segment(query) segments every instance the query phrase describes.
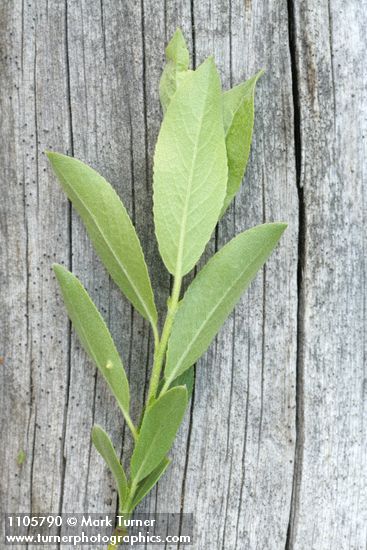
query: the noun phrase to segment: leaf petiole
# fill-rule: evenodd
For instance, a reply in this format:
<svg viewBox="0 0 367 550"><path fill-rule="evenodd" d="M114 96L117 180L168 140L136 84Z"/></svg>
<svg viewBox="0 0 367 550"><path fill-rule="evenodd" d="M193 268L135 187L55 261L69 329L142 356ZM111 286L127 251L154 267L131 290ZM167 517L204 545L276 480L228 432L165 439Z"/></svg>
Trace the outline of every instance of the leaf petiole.
<svg viewBox="0 0 367 550"><path fill-rule="evenodd" d="M127 424L130 430L134 440L136 442L138 438L138 432L135 426L134 425L132 420L129 414L125 413L124 412L124 417Z"/></svg>

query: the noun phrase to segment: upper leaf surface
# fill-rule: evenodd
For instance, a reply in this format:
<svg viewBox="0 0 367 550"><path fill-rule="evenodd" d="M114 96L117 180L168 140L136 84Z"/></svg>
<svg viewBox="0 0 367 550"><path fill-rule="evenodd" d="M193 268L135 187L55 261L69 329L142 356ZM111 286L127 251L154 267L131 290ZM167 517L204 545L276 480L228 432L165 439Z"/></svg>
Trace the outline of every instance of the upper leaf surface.
<svg viewBox="0 0 367 550"><path fill-rule="evenodd" d="M131 475L133 479L140 481L151 473L163 460L171 447L176 434L183 418L187 403L187 391L185 387L178 386L166 392L163 396L159 398L146 410L139 434L138 440L131 459Z"/></svg>
<svg viewBox="0 0 367 550"><path fill-rule="evenodd" d="M257 226L235 237L210 259L191 284L185 294L175 318L171 335L168 346L165 374L166 383L168 384L192 365L205 351L234 306L257 272L262 266L276 245L287 225L274 223Z"/></svg>
<svg viewBox="0 0 367 550"><path fill-rule="evenodd" d="M226 191L227 179L227 158L224 135L221 92L219 77L213 61L210 57L194 72L187 76L172 98L163 121L157 142L154 160L154 219L160 253L167 268L172 274L181 277L192 269L200 257L218 220Z"/></svg>
<svg viewBox="0 0 367 550"><path fill-rule="evenodd" d="M92 440L95 447L105 461L112 473L118 489L120 510L126 501L128 496L128 482L125 473L111 441L107 433L99 426L95 425L92 430Z"/></svg>
<svg viewBox="0 0 367 550"><path fill-rule="evenodd" d="M189 65L189 54L184 37L180 29L177 29L168 45L166 49L166 56L167 62L160 81L159 89L161 104L165 112L176 90L187 74Z"/></svg>
<svg viewBox="0 0 367 550"><path fill-rule="evenodd" d="M101 259L114 281L139 312L155 326L157 321L157 314L152 289L146 264L138 237L126 210L118 196L110 184L94 170L77 159L49 151L48 157L64 191L82 218L92 242Z"/></svg>
<svg viewBox="0 0 367 550"><path fill-rule="evenodd" d="M62 266L55 264L53 268L60 286L67 311L82 344L103 375L123 412L128 414L129 408L129 385L123 365L110 333L104 321L96 307L81 283L75 276Z"/></svg>
<svg viewBox="0 0 367 550"><path fill-rule="evenodd" d="M187 369L176 378L173 381L170 386L170 387L181 386L186 386L186 387L188 394L188 399L190 399L192 395L194 387L195 379L195 377L194 366L191 366L191 367Z"/></svg>
<svg viewBox="0 0 367 550"><path fill-rule="evenodd" d="M154 486L156 484L167 468L171 461L165 457L161 463L145 478L140 482L132 503L130 511L133 511L136 507Z"/></svg>
<svg viewBox="0 0 367 550"><path fill-rule="evenodd" d="M242 83L227 91L223 95L223 115L226 138L226 144L228 160L228 177L227 190L222 211L222 215L237 192L241 184L246 168L249 156L253 130L254 120L254 102L255 88L257 81L263 72L261 71L246 82Z"/></svg>

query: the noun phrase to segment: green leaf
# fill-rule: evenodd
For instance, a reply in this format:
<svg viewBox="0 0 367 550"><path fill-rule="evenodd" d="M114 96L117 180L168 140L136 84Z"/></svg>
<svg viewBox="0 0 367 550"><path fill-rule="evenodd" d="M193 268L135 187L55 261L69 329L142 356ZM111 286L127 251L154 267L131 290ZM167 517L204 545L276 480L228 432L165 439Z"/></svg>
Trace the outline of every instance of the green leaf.
<svg viewBox="0 0 367 550"><path fill-rule="evenodd" d="M163 391L167 389L175 378L186 371L204 353L238 300L257 272L263 265L278 242L287 225L278 222L255 227L238 235L234 238L212 257L193 281L186 292L177 312L168 346L165 373L166 382Z"/></svg>
<svg viewBox="0 0 367 550"><path fill-rule="evenodd" d="M97 252L112 278L121 290L143 317L149 320L155 330L157 320L157 314L151 285L147 268L140 243L135 230L123 204L110 184L93 169L76 159L48 151L47 155L64 191L73 204L84 222L90 238Z"/></svg>
<svg viewBox="0 0 367 550"><path fill-rule="evenodd" d="M136 507L142 500L150 491L158 481L161 477L169 465L171 460L165 457L162 462L145 478L139 483L138 487L133 500L131 507L129 511L133 511Z"/></svg>
<svg viewBox="0 0 367 550"><path fill-rule="evenodd" d="M192 365L190 368L186 369L183 373L173 380L173 381L170 386L171 388L177 386L186 386L186 387L188 394L188 399L190 399L192 395L194 387L195 377L195 373L194 368Z"/></svg>
<svg viewBox="0 0 367 550"><path fill-rule="evenodd" d="M183 418L187 403L187 392L186 388L181 386L168 390L164 396L160 397L146 410L139 434L138 440L131 459L131 474L132 478L135 482L139 482L151 473L160 464L171 447L176 434Z"/></svg>
<svg viewBox="0 0 367 550"><path fill-rule="evenodd" d="M157 142L154 160L154 219L160 253L169 272L179 278L191 270L202 254L216 224L222 207L227 185L227 158L224 135L221 92L219 76L212 59L208 58L196 71L186 77L172 98L163 121Z"/></svg>
<svg viewBox="0 0 367 550"><path fill-rule="evenodd" d="M194 366L192 366L184 372L171 382L170 387L171 388L178 386L185 386L187 390L188 394L188 401L191 397L193 392L195 379L195 373ZM160 393L164 386L165 381L163 377L160 381L158 388L158 396Z"/></svg>
<svg viewBox="0 0 367 550"><path fill-rule="evenodd" d="M253 130L254 120L254 99L256 83L264 71L261 71L247 81L236 86L223 94L223 115L228 162L228 177L227 190L222 211L222 215L237 192L241 184L246 168L249 156Z"/></svg>
<svg viewBox="0 0 367 550"><path fill-rule="evenodd" d="M92 440L96 449L105 461L109 468L115 480L118 490L120 509L126 501L128 497L128 482L125 473L111 441L106 432L99 426L95 425L92 430Z"/></svg>
<svg viewBox="0 0 367 550"><path fill-rule="evenodd" d="M159 86L160 99L164 113L165 112L176 90L188 73L189 61L189 54L184 37L180 29L177 29L166 48L166 55L167 63L162 74Z"/></svg>
<svg viewBox="0 0 367 550"><path fill-rule="evenodd" d="M60 286L65 304L70 318L83 346L95 363L106 380L125 417L129 417L129 403L130 399L128 382L122 362L109 331L102 317L86 291L78 279L61 265L55 264L53 268Z"/></svg>

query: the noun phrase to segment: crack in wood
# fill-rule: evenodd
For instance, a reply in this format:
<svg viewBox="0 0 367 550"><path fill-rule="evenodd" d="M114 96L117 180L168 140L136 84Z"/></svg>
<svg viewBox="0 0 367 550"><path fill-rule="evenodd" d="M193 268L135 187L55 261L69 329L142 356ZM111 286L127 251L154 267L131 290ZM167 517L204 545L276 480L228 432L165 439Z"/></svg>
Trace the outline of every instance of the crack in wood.
<svg viewBox="0 0 367 550"><path fill-rule="evenodd" d="M65 400L63 416L63 422L60 447L61 451L61 462L62 468L61 472L60 487L59 512L63 513L65 482L67 460L66 457L66 436L67 428L68 410L70 399L71 369L72 357L71 353L72 343L72 328L70 320L68 321L67 342L67 356L66 377ZM70 70L69 47L68 14L68 0L65 0L64 9L64 40L65 42L64 47L66 83L67 108L69 131L69 140L70 154L74 156L73 120L71 98L71 77ZM72 206L70 201L68 201L68 213L67 217L68 223L68 233L67 237L68 241L68 268L72 271ZM61 548L60 543L57 548Z"/></svg>
<svg viewBox="0 0 367 550"><path fill-rule="evenodd" d="M298 246L297 287L298 300L297 309L297 347L296 370L296 437L293 467L293 483L285 550L293 550L293 535L297 514L299 495L299 481L302 474L302 455L304 439L303 426L303 344L304 316L303 272L305 257L305 243L306 225L304 193L301 183L302 149L301 134L301 113L298 80L298 71L296 50L295 21L293 0L287 0L288 14L289 47L291 66L293 107L294 115L294 142L296 173L296 181L299 205Z"/></svg>

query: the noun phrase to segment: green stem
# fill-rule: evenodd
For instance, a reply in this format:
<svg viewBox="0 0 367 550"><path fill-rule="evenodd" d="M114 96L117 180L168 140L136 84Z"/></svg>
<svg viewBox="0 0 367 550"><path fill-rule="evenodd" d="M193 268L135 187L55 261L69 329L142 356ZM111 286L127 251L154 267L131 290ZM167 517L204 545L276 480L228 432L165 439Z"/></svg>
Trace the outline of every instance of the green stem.
<svg viewBox="0 0 367 550"><path fill-rule="evenodd" d="M119 540L118 537L122 537L128 534L128 531L126 527L121 527L117 526L114 531L113 536L116 536L117 541ZM121 540L121 543L117 542L115 544L112 542L108 545L107 550L117 550L122 542Z"/></svg>
<svg viewBox="0 0 367 550"><path fill-rule="evenodd" d="M161 338L155 350L153 366L147 402L149 404L151 400L156 397L157 389L159 384L162 367L164 360L169 338L172 328L173 323L177 310L179 300L182 281L182 277L175 277L174 284L171 297L170 298L168 304L167 314L162 332Z"/></svg>
<svg viewBox="0 0 367 550"><path fill-rule="evenodd" d="M138 431L133 422L129 414L126 412L122 410L125 420L131 432L135 442L138 440ZM159 345L159 334L156 326L152 323L153 334L154 336L155 348L156 350Z"/></svg>
<svg viewBox="0 0 367 550"><path fill-rule="evenodd" d="M116 544L112 542L108 544L107 550L115 550L120 546L118 542ZM114 531L113 536L115 536L117 537L119 533L119 529L117 527Z"/></svg>
<svg viewBox="0 0 367 550"><path fill-rule="evenodd" d="M155 324L151 323L154 338L154 342L155 348L157 348L159 344L160 339L159 336L159 332L157 326Z"/></svg>

